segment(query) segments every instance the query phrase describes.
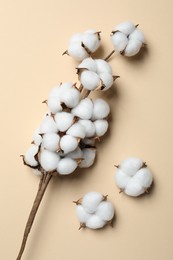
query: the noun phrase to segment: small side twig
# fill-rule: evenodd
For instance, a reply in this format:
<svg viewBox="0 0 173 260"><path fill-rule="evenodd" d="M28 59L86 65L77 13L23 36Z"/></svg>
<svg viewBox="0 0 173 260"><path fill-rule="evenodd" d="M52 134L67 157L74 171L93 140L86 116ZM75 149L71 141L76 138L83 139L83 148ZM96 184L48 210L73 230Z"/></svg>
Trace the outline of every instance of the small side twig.
<svg viewBox="0 0 173 260"><path fill-rule="evenodd" d="M115 53L115 50L114 50L103 60L108 61L111 56Z"/></svg>

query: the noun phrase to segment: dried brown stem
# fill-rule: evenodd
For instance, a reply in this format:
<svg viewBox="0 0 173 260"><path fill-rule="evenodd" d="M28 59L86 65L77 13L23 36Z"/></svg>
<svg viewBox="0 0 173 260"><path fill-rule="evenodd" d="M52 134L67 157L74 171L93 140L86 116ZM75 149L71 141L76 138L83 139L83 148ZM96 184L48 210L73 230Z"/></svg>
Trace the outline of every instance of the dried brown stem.
<svg viewBox="0 0 173 260"><path fill-rule="evenodd" d="M115 53L115 50L114 50L103 60L108 61L111 56Z"/></svg>
<svg viewBox="0 0 173 260"><path fill-rule="evenodd" d="M40 204L42 200L44 194L48 185L50 180L51 180L52 176L51 174L47 173L45 174L43 174L40 180L38 191L35 198L30 214L27 221L25 229L21 246L19 253L16 259L16 260L20 260L23 254L26 244L28 237L29 234L31 229L37 212Z"/></svg>

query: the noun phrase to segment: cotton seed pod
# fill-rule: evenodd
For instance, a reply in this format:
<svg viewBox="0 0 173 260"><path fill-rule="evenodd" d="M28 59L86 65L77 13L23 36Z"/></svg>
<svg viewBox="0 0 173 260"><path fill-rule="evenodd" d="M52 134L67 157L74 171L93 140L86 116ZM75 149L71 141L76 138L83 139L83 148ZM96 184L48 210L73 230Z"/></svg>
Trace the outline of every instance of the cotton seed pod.
<svg viewBox="0 0 173 260"><path fill-rule="evenodd" d="M71 113L65 112L64 111L56 113L54 117L56 124L58 130L62 132L65 132L72 124L73 123L74 115Z"/></svg>
<svg viewBox="0 0 173 260"><path fill-rule="evenodd" d="M67 154L66 153L66 157L68 157L74 159L79 159L83 158L83 152L82 151L78 146L75 150Z"/></svg>
<svg viewBox="0 0 173 260"><path fill-rule="evenodd" d="M148 191L146 190L151 186L153 179L152 173L151 172L148 168L145 163L143 163L141 159L137 158L130 158L125 160L119 165L115 175L115 181L117 185L120 189L122 191L127 195L136 197Z"/></svg>
<svg viewBox="0 0 173 260"><path fill-rule="evenodd" d="M105 120L99 119L101 120L96 120L94 123L95 126L96 136L100 137L104 135L107 131L108 130L108 126L109 126L107 121Z"/></svg>
<svg viewBox="0 0 173 260"><path fill-rule="evenodd" d="M55 152L59 149L59 145L60 137L58 134L54 133L46 133L48 134L44 134L43 139L43 144L44 148L50 151Z"/></svg>
<svg viewBox="0 0 173 260"><path fill-rule="evenodd" d="M80 228L83 227L87 227L93 229L99 229L103 227L112 221L114 217L114 208L112 204L104 199L108 197L107 196L103 196L101 193L97 192L89 192L81 199L74 203L76 203L77 204L76 209L77 216L79 220L81 225Z"/></svg>
<svg viewBox="0 0 173 260"><path fill-rule="evenodd" d="M109 114L110 112L110 108L108 104L105 100L101 99L96 99L96 101L95 99L93 103L94 105L93 113L92 118L92 120L102 119L106 118Z"/></svg>
<svg viewBox="0 0 173 260"><path fill-rule="evenodd" d="M77 69L86 69L90 71L96 72L97 74L97 65L95 61L95 60L90 57L89 57L85 59L78 65Z"/></svg>
<svg viewBox="0 0 173 260"><path fill-rule="evenodd" d="M95 125L91 120L87 120L81 119L77 122L84 127L85 135L86 139L87 138L95 136Z"/></svg>
<svg viewBox="0 0 173 260"><path fill-rule="evenodd" d="M82 43L81 41L77 41L77 42L70 43L68 47L68 53L67 51L68 55L69 55L73 58L78 61L82 61L84 59L89 56L86 50L83 48Z"/></svg>
<svg viewBox="0 0 173 260"><path fill-rule="evenodd" d="M78 146L78 142L77 138L74 137L70 135L64 135L60 140L60 147L62 151L66 154L67 153L69 153L75 150Z"/></svg>
<svg viewBox="0 0 173 260"><path fill-rule="evenodd" d="M32 167L36 167L38 164L38 162L35 157L38 152L39 148L37 145L32 145L26 152L24 158L24 162L28 165Z"/></svg>
<svg viewBox="0 0 173 260"><path fill-rule="evenodd" d="M82 41L83 43L89 51L93 53L97 50L100 45L100 38L99 33L94 30L88 30L84 32L82 36Z"/></svg>
<svg viewBox="0 0 173 260"><path fill-rule="evenodd" d="M93 102L88 98L84 98L86 99L82 99L76 107L72 109L72 113L73 115L78 117L82 119L90 119L93 113Z"/></svg>
<svg viewBox="0 0 173 260"><path fill-rule="evenodd" d="M140 50L143 45L144 45L145 41L143 33L137 28L138 25L135 26L133 23L129 22L124 22L115 27L113 31L112 30L112 34L111 38L115 51L120 53L126 56L133 56L137 54Z"/></svg>
<svg viewBox="0 0 173 260"><path fill-rule="evenodd" d="M71 87L71 88L66 90L61 94L60 98L61 102L65 104L68 108L72 108L76 106L79 103L80 95L79 89L78 91L75 87Z"/></svg>
<svg viewBox="0 0 173 260"><path fill-rule="evenodd" d="M83 156L83 160L80 162L79 167L82 168L88 168L93 165L96 155L96 149L94 148L84 148L83 150L82 148Z"/></svg>
<svg viewBox="0 0 173 260"><path fill-rule="evenodd" d="M93 61L95 61L97 68L97 73L99 74L103 73L107 73L112 74L112 69L109 63L102 59L96 59Z"/></svg>
<svg viewBox="0 0 173 260"><path fill-rule="evenodd" d="M55 97L50 97L47 102L48 107L51 112L55 114L56 113L62 111L62 108L60 100L59 100Z"/></svg>
<svg viewBox="0 0 173 260"><path fill-rule="evenodd" d="M35 145L39 146L42 142L42 138L40 134L40 127L38 127L34 132L32 138Z"/></svg>
<svg viewBox="0 0 173 260"><path fill-rule="evenodd" d="M40 152L40 156L39 161L41 165L41 166L46 172L50 172L56 170L57 167L60 159L60 157L57 153L49 151L50 150L43 150Z"/></svg>
<svg viewBox="0 0 173 260"><path fill-rule="evenodd" d="M57 171L60 175L68 175L75 171L75 169L76 169L78 165L76 161L73 159L68 157L64 157L66 158L61 159L58 164Z"/></svg>
<svg viewBox="0 0 173 260"><path fill-rule="evenodd" d="M95 90L100 84L100 78L98 74L92 71L91 71L86 70L82 72L80 76L80 80L83 87L88 90Z"/></svg>
<svg viewBox="0 0 173 260"><path fill-rule="evenodd" d="M43 120L41 123L40 128L40 133L42 134L54 132L55 134L58 130L57 126L53 118L53 117L48 114Z"/></svg>
<svg viewBox="0 0 173 260"><path fill-rule="evenodd" d="M77 122L78 123L73 124L67 131L66 134L70 135L74 137L78 137L83 139L85 136L85 130L84 126L81 125L83 124L81 124Z"/></svg>

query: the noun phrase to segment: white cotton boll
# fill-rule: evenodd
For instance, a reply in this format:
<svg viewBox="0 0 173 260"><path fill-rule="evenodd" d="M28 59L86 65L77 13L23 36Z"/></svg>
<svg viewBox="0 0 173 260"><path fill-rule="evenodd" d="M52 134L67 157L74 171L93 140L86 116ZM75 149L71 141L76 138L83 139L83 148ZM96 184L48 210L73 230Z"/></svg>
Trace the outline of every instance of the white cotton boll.
<svg viewBox="0 0 173 260"><path fill-rule="evenodd" d="M93 120L106 118L109 114L110 112L110 108L108 104L105 100L101 99L96 99L94 102L94 106L92 118Z"/></svg>
<svg viewBox="0 0 173 260"><path fill-rule="evenodd" d="M79 123L78 122L74 124L68 129L69 130L65 133L72 136L82 138L82 140L85 136L85 130L83 126Z"/></svg>
<svg viewBox="0 0 173 260"><path fill-rule="evenodd" d="M136 174L133 178L133 180L138 180L138 181L141 185L141 186L145 188L149 188L151 186L153 179L151 171L146 167L147 168L141 168Z"/></svg>
<svg viewBox="0 0 173 260"><path fill-rule="evenodd" d="M82 205L87 213L91 213L89 214L95 213L97 207L101 202L103 199L103 195L101 193L97 192L90 192L86 194L85 195L82 200Z"/></svg>
<svg viewBox="0 0 173 260"><path fill-rule="evenodd" d="M99 75L101 80L102 80L102 82L104 86L103 92L104 91L108 90L112 85L113 83L113 78L112 74L107 73L103 72L105 73L102 73Z"/></svg>
<svg viewBox="0 0 173 260"><path fill-rule="evenodd" d="M77 167L78 166L76 161L70 158L66 157L62 159L61 159L58 164L57 171L60 175L67 175L72 173Z"/></svg>
<svg viewBox="0 0 173 260"><path fill-rule="evenodd" d="M92 115L93 111L93 101L92 103L91 99L87 98L83 99L82 99L78 105L74 108L72 109L72 113L76 116L80 117L82 119L90 119Z"/></svg>
<svg viewBox="0 0 173 260"><path fill-rule="evenodd" d="M134 39L130 39L127 46L126 47L124 51L124 55L129 57L132 56L136 55L140 50L142 46L142 42L138 40Z"/></svg>
<svg viewBox="0 0 173 260"><path fill-rule="evenodd" d="M105 120L99 119L101 120L96 120L94 123L95 126L96 136L100 137L102 136L107 132L108 128L108 122Z"/></svg>
<svg viewBox="0 0 173 260"><path fill-rule="evenodd" d="M53 171L57 168L60 158L58 154L57 153L46 150L44 150L40 152L40 156L39 160L42 167L46 172Z"/></svg>
<svg viewBox="0 0 173 260"><path fill-rule="evenodd" d="M56 113L62 111L62 109L61 102L56 98L58 97L49 97L48 102L48 107L51 112L55 114Z"/></svg>
<svg viewBox="0 0 173 260"><path fill-rule="evenodd" d="M59 147L60 136L58 134L54 133L46 133L48 134L44 134L43 139L43 144L44 148L53 152L57 151Z"/></svg>
<svg viewBox="0 0 173 260"><path fill-rule="evenodd" d="M64 112L59 112L55 114L55 120L57 128L59 131L64 132L71 126L73 122L74 116L72 113Z"/></svg>
<svg viewBox="0 0 173 260"><path fill-rule="evenodd" d="M72 42L74 43L70 43L68 49L68 54L72 57L78 61L81 61L89 56L85 49L83 48L81 44L83 43L81 42Z"/></svg>
<svg viewBox="0 0 173 260"><path fill-rule="evenodd" d="M120 189L125 189L126 185L127 185L131 178L131 177L122 171L123 170L117 169L116 172L115 177L115 181L117 185Z"/></svg>
<svg viewBox="0 0 173 260"><path fill-rule="evenodd" d="M106 224L104 220L103 220L99 217L96 215L94 215L90 217L86 223L86 227L93 229L99 229L105 226L105 224Z"/></svg>
<svg viewBox="0 0 173 260"><path fill-rule="evenodd" d="M134 39L142 42L143 44L145 42L145 38L143 32L141 31L137 28L129 35L129 39Z"/></svg>
<svg viewBox="0 0 173 260"><path fill-rule="evenodd" d="M96 72L86 70L82 72L80 76L80 79L81 83L85 89L89 90L93 90L97 88L100 84L100 79L98 75L99 74L94 73Z"/></svg>
<svg viewBox="0 0 173 260"><path fill-rule="evenodd" d="M84 34L83 32L82 41L84 44L92 53L96 51L98 48L100 44L100 41L97 34L92 32L93 31L86 31Z"/></svg>
<svg viewBox="0 0 173 260"><path fill-rule="evenodd" d="M76 106L79 102L80 98L80 93L76 88L72 87L73 88L68 89L63 92L62 93L60 98L61 102L65 103L65 104L68 108L72 108Z"/></svg>
<svg viewBox="0 0 173 260"><path fill-rule="evenodd" d="M49 94L49 98L54 97L55 98L59 98L60 92L61 92L60 87L60 85L55 85L57 86L54 86Z"/></svg>
<svg viewBox="0 0 173 260"><path fill-rule="evenodd" d="M88 137L93 137L95 134L95 127L94 123L90 120L87 120L81 119L77 122L83 126L85 133L85 137L90 138Z"/></svg>
<svg viewBox="0 0 173 260"><path fill-rule="evenodd" d="M76 211L78 219L79 219L80 223L86 223L89 219L91 215L87 213L84 209L82 205L77 205L76 207Z"/></svg>
<svg viewBox="0 0 173 260"><path fill-rule="evenodd" d="M34 132L32 137L33 139L34 144L38 146L42 143L42 138L40 134L40 128L41 127L37 128Z"/></svg>
<svg viewBox="0 0 173 260"><path fill-rule="evenodd" d="M135 197L139 196L145 192L144 188L141 185L137 180L135 182L132 177L131 180L130 180L125 188L124 192L128 195L131 196Z"/></svg>
<svg viewBox="0 0 173 260"><path fill-rule="evenodd" d="M126 35L124 33L120 32L115 32L111 37L112 43L114 47L115 51L120 53L121 52L124 50L128 43L128 39Z"/></svg>
<svg viewBox="0 0 173 260"><path fill-rule="evenodd" d="M70 135L64 135L60 140L60 147L61 149L65 154L73 151L77 148L78 144L78 142L77 138L74 137Z"/></svg>
<svg viewBox="0 0 173 260"><path fill-rule="evenodd" d="M82 141L83 143L87 145L94 146L96 141L95 142L95 138L90 138L92 139L86 138L85 137Z"/></svg>
<svg viewBox="0 0 173 260"><path fill-rule="evenodd" d="M123 22L116 26L113 31L117 31L117 30L123 33L128 36L130 34L134 31L136 27L135 26L133 23L128 21L129 22Z"/></svg>
<svg viewBox="0 0 173 260"><path fill-rule="evenodd" d="M75 150L65 155L68 157L74 159L79 159L83 158L83 152L82 151L78 146Z"/></svg>
<svg viewBox="0 0 173 260"><path fill-rule="evenodd" d="M24 158L25 163L33 167L34 167L38 165L38 162L35 158L35 156L38 152L38 146L36 145L32 145L26 152Z"/></svg>
<svg viewBox="0 0 173 260"><path fill-rule="evenodd" d="M112 220L113 216L114 218L114 208L111 202L106 201L102 201L98 206L96 211L96 215L101 218L101 219L105 221L109 221Z"/></svg>
<svg viewBox="0 0 173 260"><path fill-rule="evenodd" d="M95 61L95 60L90 57L89 57L85 59L78 65L77 69L78 68L85 69L95 72L97 72L97 67Z"/></svg>
<svg viewBox="0 0 173 260"><path fill-rule="evenodd" d="M52 116L48 115L43 119L43 121L41 123L40 128L40 132L41 134L46 133L57 132L58 130L57 126Z"/></svg>
<svg viewBox="0 0 173 260"><path fill-rule="evenodd" d="M81 33L77 33L73 35L70 39L70 43L71 43L74 42L72 43L76 42L80 42L82 39L82 34Z"/></svg>
<svg viewBox="0 0 173 260"><path fill-rule="evenodd" d="M95 59L95 62L97 66L97 72L98 74L106 72L110 74L112 74L112 69L108 62L104 61L106 60L100 59Z"/></svg>
<svg viewBox="0 0 173 260"><path fill-rule="evenodd" d="M122 161L119 168L125 173L130 176L131 176L135 175L138 170L142 167L143 163L143 162L140 158L130 157L132 158L128 158Z"/></svg>
<svg viewBox="0 0 173 260"><path fill-rule="evenodd" d="M95 161L96 153L96 149L92 148L84 148L83 150L82 148L83 155L83 159L79 165L80 168L88 168L93 165L94 161Z"/></svg>

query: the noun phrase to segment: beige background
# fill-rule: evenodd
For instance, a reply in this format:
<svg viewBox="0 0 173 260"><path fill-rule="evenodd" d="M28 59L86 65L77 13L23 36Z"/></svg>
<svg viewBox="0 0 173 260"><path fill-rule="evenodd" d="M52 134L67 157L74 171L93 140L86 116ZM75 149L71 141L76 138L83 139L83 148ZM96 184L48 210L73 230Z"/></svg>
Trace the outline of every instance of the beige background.
<svg viewBox="0 0 173 260"><path fill-rule="evenodd" d="M107 259L132 260L173 260L173 254L173 207L173 136L173 121L172 117L173 105L173 64L172 60L173 32L172 28L173 18L172 12L173 4L172 0L158 1L134 0L130 1L124 0L107 1L99 0L78 1L32 0L1 0L0 13L0 113L0 154L1 166L0 197L0 259L7 260L15 260L20 245L24 227L36 192L39 180L28 168L23 166L19 155L25 152L31 140L32 132L36 128L47 108L41 103L47 96L53 84L63 81L76 81L75 68L76 63L70 57L61 55L66 48L69 37L76 32L91 28L95 28L102 31L103 48L97 53L99 57L105 57L112 49L109 35L113 26L124 20L131 20L135 23L139 23L145 34L149 49L134 59L126 59L116 55L110 62L113 68L114 73L121 76L117 83L109 93L105 93L105 97L110 103L112 110L112 121L109 133L98 147L98 154L96 163L91 169L83 171L75 177L54 179L49 187L36 219L24 256L22 260L79 260L96 259L103 260ZM115 205L117 218L114 228L108 227L101 231L84 230L78 231L78 223L72 201L80 197L87 192L92 190L99 191L104 194L109 194L109 198ZM151 168L155 179L155 185L150 195L135 199L119 194L114 182L114 164L129 156L138 156L143 158Z"/></svg>

